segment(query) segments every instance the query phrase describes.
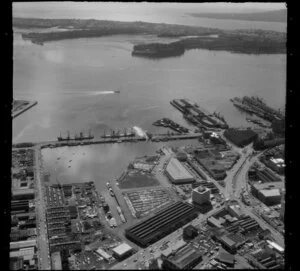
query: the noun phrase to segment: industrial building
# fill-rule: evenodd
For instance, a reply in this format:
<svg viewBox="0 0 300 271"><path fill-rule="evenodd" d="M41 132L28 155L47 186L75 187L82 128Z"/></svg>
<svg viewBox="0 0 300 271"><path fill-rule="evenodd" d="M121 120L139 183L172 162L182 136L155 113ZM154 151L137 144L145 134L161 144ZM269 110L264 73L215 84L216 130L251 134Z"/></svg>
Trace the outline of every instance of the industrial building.
<svg viewBox="0 0 300 271"><path fill-rule="evenodd" d="M192 184L192 188L195 188L201 185L202 186L209 189L211 194L215 194L219 193L219 189L218 188L213 182L209 181L204 181L202 182L200 183L202 184L196 183L195 182L193 186Z"/></svg>
<svg viewBox="0 0 300 271"><path fill-rule="evenodd" d="M102 249L100 248L99 247L96 251L97 253L107 261L108 261L113 257L110 255Z"/></svg>
<svg viewBox="0 0 300 271"><path fill-rule="evenodd" d="M215 158L207 156L208 154L204 152L200 153L196 153L195 158L200 165L216 180L223 180L227 175L224 166L218 162Z"/></svg>
<svg viewBox="0 0 300 271"><path fill-rule="evenodd" d="M234 254L236 253L237 246L236 242L229 238L228 236L224 235L219 238L219 241L226 250Z"/></svg>
<svg viewBox="0 0 300 271"><path fill-rule="evenodd" d="M12 200L29 200L34 199L35 195L35 193L34 189L19 189L17 190L13 190L12 193Z"/></svg>
<svg viewBox="0 0 300 271"><path fill-rule="evenodd" d="M216 258L216 260L227 265L228 266L233 267L235 262L235 258L234 255L231 254L223 250L220 250Z"/></svg>
<svg viewBox="0 0 300 271"><path fill-rule="evenodd" d="M206 188L202 186L199 186L199 187L192 190L192 202L200 205L205 204L210 202L210 189Z"/></svg>
<svg viewBox="0 0 300 271"><path fill-rule="evenodd" d="M262 169L258 169L258 168L256 169L257 179L263 182L264 183L277 182L281 182L281 179L275 175L272 171L266 168Z"/></svg>
<svg viewBox="0 0 300 271"><path fill-rule="evenodd" d="M239 219L240 218L243 216L243 213L242 213L239 205L229 205L227 209L230 215Z"/></svg>
<svg viewBox="0 0 300 271"><path fill-rule="evenodd" d="M213 227L222 228L221 224L218 218L217 220L216 218L212 216L207 219L207 223L208 225Z"/></svg>
<svg viewBox="0 0 300 271"><path fill-rule="evenodd" d="M31 239L33 240L28 240L16 242L10 242L10 250L16 250L24 248L32 247L36 247L37 245L37 243L35 239Z"/></svg>
<svg viewBox="0 0 300 271"><path fill-rule="evenodd" d="M263 163L274 171L281 175L283 175L285 171L285 162L283 158L275 158L273 157L269 159L262 159L262 161Z"/></svg>
<svg viewBox="0 0 300 271"><path fill-rule="evenodd" d="M197 217L197 212L195 208L191 205L187 203L181 202L177 202L170 205L157 213L151 217L143 221L136 224L125 230L125 236L130 240L143 247L146 247L151 244L159 240L168 234L176 230Z"/></svg>
<svg viewBox="0 0 300 271"><path fill-rule="evenodd" d="M180 270L187 269L191 269L193 268L202 261L202 253L194 248L190 246L186 246L176 251L176 253L172 254L168 257L163 259L162 266L163 269L171 270L174 269Z"/></svg>
<svg viewBox="0 0 300 271"><path fill-rule="evenodd" d="M178 184L183 183L190 183L195 181L194 178L184 166L175 158L171 158L171 159L166 168L165 173L172 183Z"/></svg>
<svg viewBox="0 0 300 271"><path fill-rule="evenodd" d="M227 139L237 146L242 148L249 144L257 138L257 134L253 131L250 129L245 129L245 130L233 128L228 128L230 129L225 130L224 135Z"/></svg>
<svg viewBox="0 0 300 271"><path fill-rule="evenodd" d="M112 249L113 255L116 259L121 260L125 260L123 259L127 258L132 255L133 251L133 248L127 244L125 243L123 243L118 246Z"/></svg>
<svg viewBox="0 0 300 271"><path fill-rule="evenodd" d="M196 228L192 225L190 225L186 227L183 230L183 238L186 240L191 240L195 238L197 235L198 237L198 232L197 228Z"/></svg>
<svg viewBox="0 0 300 271"><path fill-rule="evenodd" d="M256 197L262 202L266 205L269 206L273 205L280 204L281 200L281 196L279 186L275 186L274 184L270 185L271 184L255 184L251 186L251 190L252 194Z"/></svg>

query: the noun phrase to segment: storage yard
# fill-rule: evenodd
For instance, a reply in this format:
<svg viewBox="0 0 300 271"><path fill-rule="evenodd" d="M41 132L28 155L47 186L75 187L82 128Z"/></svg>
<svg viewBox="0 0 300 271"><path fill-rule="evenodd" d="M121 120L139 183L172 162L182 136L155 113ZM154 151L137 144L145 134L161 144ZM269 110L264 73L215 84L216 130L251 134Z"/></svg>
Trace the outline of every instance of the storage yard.
<svg viewBox="0 0 300 271"><path fill-rule="evenodd" d="M174 201L170 196L167 190L163 188L153 188L149 189L138 190L127 192L123 192L124 197L128 205L131 210L134 217L139 218L143 217L160 208L166 206L164 205L169 204Z"/></svg>

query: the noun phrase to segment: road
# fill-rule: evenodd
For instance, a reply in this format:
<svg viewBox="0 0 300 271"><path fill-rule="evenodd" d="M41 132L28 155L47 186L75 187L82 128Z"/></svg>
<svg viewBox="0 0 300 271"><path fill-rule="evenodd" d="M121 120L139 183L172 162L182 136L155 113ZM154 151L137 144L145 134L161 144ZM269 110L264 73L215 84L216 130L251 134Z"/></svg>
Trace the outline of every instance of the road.
<svg viewBox="0 0 300 271"><path fill-rule="evenodd" d="M35 173L36 184L35 188L36 190L35 209L36 207L38 237L37 236L39 270L51 270L51 263L49 249L48 237L47 233L46 214L46 205L43 180L43 177L41 173L40 163L41 159L41 155L40 148L37 146L34 147L35 153L35 167L34 165Z"/></svg>
<svg viewBox="0 0 300 271"><path fill-rule="evenodd" d="M142 249L137 253L133 255L127 259L115 265L111 268L112 270L129 269L138 269L139 265L143 264L145 262L149 262L150 259L154 258L158 258L163 252L159 249L164 243L168 243L168 247L170 248L174 247L177 242L182 239L183 228L190 225L198 226L201 222L205 220L214 213L220 210L223 207L219 207L219 208L212 210L204 215L200 214L197 218L172 233L168 235L164 238L144 249Z"/></svg>

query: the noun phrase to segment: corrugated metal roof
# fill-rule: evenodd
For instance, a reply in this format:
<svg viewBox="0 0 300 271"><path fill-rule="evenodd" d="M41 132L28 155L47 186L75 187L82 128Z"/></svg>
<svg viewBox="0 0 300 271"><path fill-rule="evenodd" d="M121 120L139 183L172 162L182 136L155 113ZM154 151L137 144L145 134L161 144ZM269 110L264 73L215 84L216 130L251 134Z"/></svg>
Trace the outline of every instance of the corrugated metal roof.
<svg viewBox="0 0 300 271"><path fill-rule="evenodd" d="M175 158L171 158L171 159L167 167L166 168L167 171L174 180L179 179L193 179L193 177L181 163Z"/></svg>

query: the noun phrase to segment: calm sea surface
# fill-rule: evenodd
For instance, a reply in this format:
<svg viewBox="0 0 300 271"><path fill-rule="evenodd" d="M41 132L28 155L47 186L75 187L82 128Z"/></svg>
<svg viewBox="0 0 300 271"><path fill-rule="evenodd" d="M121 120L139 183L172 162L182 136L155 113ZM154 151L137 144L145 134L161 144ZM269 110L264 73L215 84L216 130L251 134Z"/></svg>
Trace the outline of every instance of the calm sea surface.
<svg viewBox="0 0 300 271"><path fill-rule="evenodd" d="M37 100L39 104L13 120L13 142L22 142L48 140L55 140L60 132L65 133L68 129L72 134L90 128L96 137L101 136L105 129L123 129L127 127L138 126L151 132L165 132L165 129L152 126L153 121L163 117L168 117L183 125L188 126L178 111L169 104L170 100L176 98L189 98L208 110L221 112L231 126L239 126L248 125L244 117L232 106L229 99L235 96L258 95L266 100L270 105L280 109L285 105L286 65L286 55L248 55L202 50L190 50L180 57L157 60L150 60L131 57L131 51L134 44L153 41L167 42L171 39L161 39L151 36L119 36L88 39L67 40L47 43L42 47L22 40L19 30L14 31L14 65L13 90L14 98L19 99ZM153 153L162 145L158 144L118 144L103 146L92 146L73 148L64 148L43 151L46 170L67 180L82 179L105 180L119 176L134 157ZM216 27L222 23L222 28L254 28L271 29L262 22L227 21L179 17L167 16L166 23L180 23ZM73 163L70 167L61 163L56 166L59 156ZM283 31L279 23L272 23L273 30ZM148 16L157 23L163 16L162 12L159 18ZM87 13L80 13L77 18L88 18ZM111 90L120 90L121 94L110 94ZM43 17L56 18L48 13ZM97 19L105 19L100 16L93 16Z"/></svg>

